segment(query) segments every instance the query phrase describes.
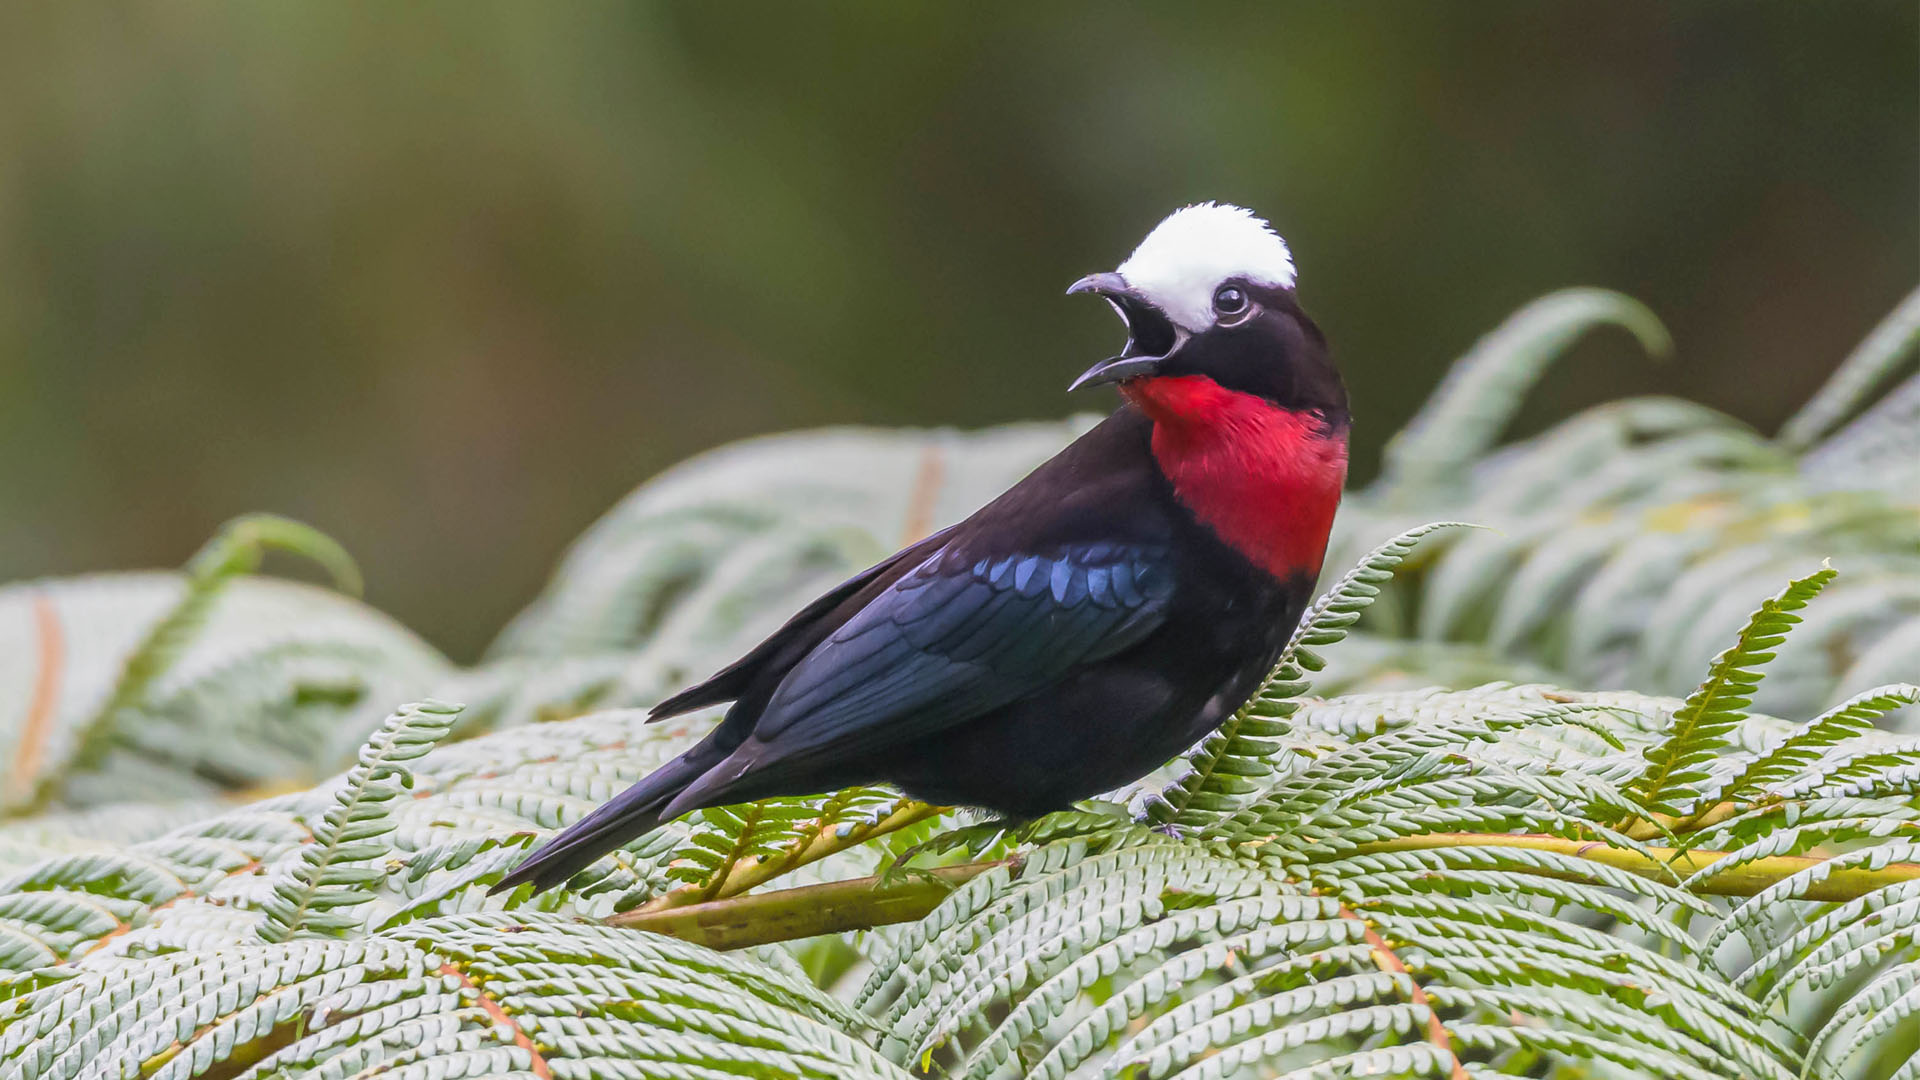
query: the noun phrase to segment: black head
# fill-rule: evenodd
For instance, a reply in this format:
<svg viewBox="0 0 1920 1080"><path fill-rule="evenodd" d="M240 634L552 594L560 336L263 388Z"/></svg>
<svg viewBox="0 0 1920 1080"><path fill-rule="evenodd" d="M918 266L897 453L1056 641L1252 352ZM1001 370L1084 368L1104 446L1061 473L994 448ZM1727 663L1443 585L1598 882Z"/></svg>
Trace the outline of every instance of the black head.
<svg viewBox="0 0 1920 1080"><path fill-rule="evenodd" d="M1091 292L1105 297L1128 325L1129 338L1121 354L1092 367L1074 383L1073 388L1139 378L1202 375L1229 389L1256 395L1289 409L1317 411L1331 423L1345 423L1348 399L1321 332L1297 305L1293 262L1285 244L1261 219L1237 207L1203 204L1176 211L1158 226L1117 271L1083 277L1068 292Z"/></svg>

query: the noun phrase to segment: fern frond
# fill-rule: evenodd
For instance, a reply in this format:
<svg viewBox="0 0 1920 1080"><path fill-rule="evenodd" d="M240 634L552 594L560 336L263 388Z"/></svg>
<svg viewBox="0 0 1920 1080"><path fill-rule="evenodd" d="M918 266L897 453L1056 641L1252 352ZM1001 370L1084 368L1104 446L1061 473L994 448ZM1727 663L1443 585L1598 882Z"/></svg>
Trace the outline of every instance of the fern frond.
<svg viewBox="0 0 1920 1080"><path fill-rule="evenodd" d="M1920 416L1920 373L1914 374L1885 394L1877 403L1800 457L1801 472L1815 489L1839 491L1874 489L1894 495L1913 490L1915 476L1920 474Z"/></svg>
<svg viewBox="0 0 1920 1080"><path fill-rule="evenodd" d="M1908 295L1843 361L1823 386L1782 427L1777 440L1789 449L1805 451L1864 402L1878 383L1920 343L1920 289Z"/></svg>
<svg viewBox="0 0 1920 1080"><path fill-rule="evenodd" d="M1383 484L1402 489L1453 482L1465 467L1491 447L1527 391L1562 350L1587 331L1601 325L1617 325L1631 332L1649 354L1661 358L1671 351L1671 338L1656 316L1637 301L1618 293L1588 287L1553 292L1526 305L1476 344L1453 367L1413 420L1390 442L1383 456Z"/></svg>
<svg viewBox="0 0 1920 1080"><path fill-rule="evenodd" d="M301 523L269 514L249 514L229 522L185 565L186 591L174 608L156 623L126 661L111 695L81 736L83 761L88 754L84 747L98 739L121 711L141 701L150 686L181 656L192 637L205 622L212 604L229 581L254 571L270 548L307 556L331 572L342 590L358 593L362 580L350 557L331 538Z"/></svg>
<svg viewBox="0 0 1920 1080"><path fill-rule="evenodd" d="M815 988L744 956L725 956L662 937L618 932L546 915L445 916L361 940L307 939L138 958L27 986L0 1004L0 1071L37 1080L71 1080L92 1075L137 1075L163 1080L216 1076L647 1076L771 1075L858 1080L905 1080L906 1075L863 1042L864 1021Z"/></svg>
<svg viewBox="0 0 1920 1080"><path fill-rule="evenodd" d="M377 841L395 828L388 803L413 785L406 763L424 756L451 728L461 711L459 706L428 702L402 707L365 743L355 768L346 775L329 809L314 832L313 843L303 846L299 864L275 884L272 898L262 905L266 917L259 931L262 940L276 944L302 933L340 934L359 925L349 910L372 900L368 887L385 876L384 869L365 865L385 855L386 847Z"/></svg>
<svg viewBox="0 0 1920 1080"><path fill-rule="evenodd" d="M1764 665L1800 618L1796 614L1837 575L1829 566L1790 584L1785 590L1763 603L1733 644L1714 661L1706 679L1674 713L1662 740L1642 753L1647 766L1625 789L1650 811L1679 817L1695 812L1701 799L1701 784L1711 778L1703 767L1725 744L1726 734L1744 718Z"/></svg>
<svg viewBox="0 0 1920 1080"><path fill-rule="evenodd" d="M436 651L387 617L333 591L244 573L276 545L314 556L353 585L351 566L332 544L295 523L260 516L238 519L195 557L191 573L102 574L0 589L0 653L19 649L14 611L31 607L59 630L61 663L30 723L0 724L0 746L13 752L9 789L18 796L9 814L58 808L62 813L106 802L189 803L267 783L308 784L336 768L397 697L426 691L451 666ZM20 669L0 660L0 683L11 694Z"/></svg>
<svg viewBox="0 0 1920 1080"><path fill-rule="evenodd" d="M1286 721L1298 706L1293 701L1307 691L1309 674L1324 667L1324 660L1313 650L1340 642L1363 611L1379 596L1382 587L1423 538L1441 529L1474 527L1461 522L1435 522L1404 531L1368 553L1307 610L1271 670L1249 700L1184 758L1185 774L1163 789L1143 810L1146 821L1178 828L1200 828L1235 809L1258 788L1258 778L1271 773L1268 759L1281 750L1279 740L1291 730Z"/></svg>
<svg viewBox="0 0 1920 1080"><path fill-rule="evenodd" d="M1725 786L1700 801L1709 806L1723 802L1743 805L1764 797L1770 787L1785 782L1825 755L1832 747L1874 729L1873 721L1893 710L1920 702L1920 685L1898 684L1867 690L1806 723L1772 749L1751 761Z"/></svg>

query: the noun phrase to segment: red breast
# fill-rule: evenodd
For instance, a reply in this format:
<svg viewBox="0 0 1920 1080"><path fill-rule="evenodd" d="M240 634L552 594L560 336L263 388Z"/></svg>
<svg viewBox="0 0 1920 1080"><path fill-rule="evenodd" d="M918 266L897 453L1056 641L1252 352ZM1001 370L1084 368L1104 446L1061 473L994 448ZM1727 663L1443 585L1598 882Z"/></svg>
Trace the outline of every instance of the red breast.
<svg viewBox="0 0 1920 1080"><path fill-rule="evenodd" d="M1123 394L1155 423L1151 450L1179 500L1226 543L1276 578L1318 575L1347 472L1348 450L1345 429L1330 431L1322 418L1311 412L1289 410L1253 394L1227 389L1203 375L1135 379L1122 385Z"/></svg>

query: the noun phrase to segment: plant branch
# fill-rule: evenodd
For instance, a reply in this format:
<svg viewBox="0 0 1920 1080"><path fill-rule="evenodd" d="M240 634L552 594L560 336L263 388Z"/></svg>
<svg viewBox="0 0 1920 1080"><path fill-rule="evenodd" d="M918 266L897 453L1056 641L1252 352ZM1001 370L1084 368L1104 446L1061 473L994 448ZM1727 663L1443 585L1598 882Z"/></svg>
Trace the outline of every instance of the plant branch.
<svg viewBox="0 0 1920 1080"><path fill-rule="evenodd" d="M1017 875L1021 862L1019 857L945 867L886 881L874 876L704 902L661 903L690 890L676 890L645 906L607 919L610 925L649 931L725 950L912 921L928 915L951 890L990 870L1010 866ZM1555 852L1651 879L1672 882L1728 857L1728 852L1649 847L1647 855L1602 843L1535 834L1434 833L1362 845L1350 855L1456 847L1507 848ZM1753 860L1707 879L1696 891L1700 895L1749 897L1799 872L1827 861L1810 856L1776 856ZM1830 902L1852 900L1886 886L1920 879L1920 863L1892 863L1875 870L1843 868L1807 889L1802 899ZM1582 881L1579 875L1515 868L1544 876Z"/></svg>
<svg viewBox="0 0 1920 1080"><path fill-rule="evenodd" d="M657 908L651 904L607 919L609 925L649 931L723 950L914 921L927 915L955 888L988 871L1002 867L1019 868L1019 859L1011 858L894 875L883 885L878 875L712 901Z"/></svg>

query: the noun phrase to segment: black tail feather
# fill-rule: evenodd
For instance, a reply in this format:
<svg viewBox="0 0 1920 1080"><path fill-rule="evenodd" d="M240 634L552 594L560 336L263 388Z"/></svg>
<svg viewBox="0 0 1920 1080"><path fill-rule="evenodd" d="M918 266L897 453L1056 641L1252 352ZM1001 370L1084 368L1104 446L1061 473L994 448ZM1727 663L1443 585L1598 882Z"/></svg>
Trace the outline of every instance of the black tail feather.
<svg viewBox="0 0 1920 1080"><path fill-rule="evenodd" d="M734 700L740 693L746 678L731 668L704 682L664 699L649 710L648 723L656 722L706 706Z"/></svg>
<svg viewBox="0 0 1920 1080"><path fill-rule="evenodd" d="M669 819L662 813L678 793L696 780L714 761L713 751L703 743L672 760L543 844L488 891L491 896L531 881L535 894L561 884L597 860L603 854L659 827Z"/></svg>

